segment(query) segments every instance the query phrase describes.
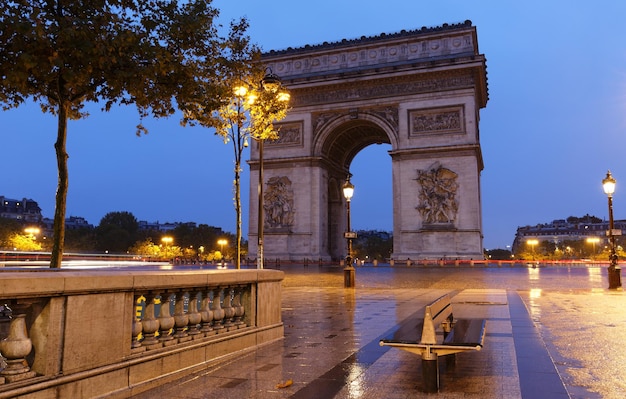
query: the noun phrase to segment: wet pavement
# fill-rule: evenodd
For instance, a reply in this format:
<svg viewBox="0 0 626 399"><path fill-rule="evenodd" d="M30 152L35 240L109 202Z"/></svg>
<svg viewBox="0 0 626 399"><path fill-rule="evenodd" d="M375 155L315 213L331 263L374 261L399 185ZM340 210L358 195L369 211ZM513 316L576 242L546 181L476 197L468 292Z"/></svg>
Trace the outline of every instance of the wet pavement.
<svg viewBox="0 0 626 399"><path fill-rule="evenodd" d="M165 386L133 397L138 399L165 397L177 399L208 398L351 398L384 399L429 397L446 398L562 398L585 399L626 397L625 367L626 313L624 293L607 289L606 267L475 267L361 267L356 269L356 288L344 289L342 268L290 266L284 267L283 304L284 339L241 354L234 358ZM379 340L389 335L398 324L446 292L451 295L455 318L487 318L487 333L483 350L457 354L454 366L440 360L440 393L424 394L421 378L421 359L416 355L394 348L378 346Z"/></svg>

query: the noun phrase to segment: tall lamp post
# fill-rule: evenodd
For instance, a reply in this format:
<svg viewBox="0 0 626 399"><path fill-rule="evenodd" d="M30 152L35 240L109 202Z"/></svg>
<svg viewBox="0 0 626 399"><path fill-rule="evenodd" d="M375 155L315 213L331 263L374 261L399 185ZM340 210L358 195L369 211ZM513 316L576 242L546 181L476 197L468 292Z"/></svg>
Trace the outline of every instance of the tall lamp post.
<svg viewBox="0 0 626 399"><path fill-rule="evenodd" d="M603 188L608 197L609 219L609 229L606 234L609 236L610 248L610 257L609 255L610 264L608 270L609 289L621 289L621 271L618 265L616 252L615 235L621 235L621 231L614 230L613 203L612 199L616 184L616 181L611 174L609 170L606 176L602 181Z"/></svg>
<svg viewBox="0 0 626 399"><path fill-rule="evenodd" d="M596 254L596 243L597 245L600 241L600 238L598 237L588 237L586 240L587 243L591 243L592 245L593 250L592 254L592 258L594 258Z"/></svg>
<svg viewBox="0 0 626 399"><path fill-rule="evenodd" d="M536 239L528 239L527 242L527 244L531 246L532 258L533 262L535 259L535 246L538 245L539 241Z"/></svg>
<svg viewBox="0 0 626 399"><path fill-rule="evenodd" d="M169 236L163 236L161 240L165 246L165 252L164 250L165 256L163 257L167 258L170 253L169 248L173 242L173 237Z"/></svg>
<svg viewBox="0 0 626 399"><path fill-rule="evenodd" d="M263 174L264 170L263 157L263 150L265 138L262 134L255 139L259 142L259 178L257 191L258 197L258 217L257 236L258 240L257 245L257 269L264 269L264 221L263 192L263 183L264 179ZM275 75L269 67L267 72L260 83L261 89L266 93L270 94L274 97L273 101L288 102L290 97L289 93L283 88L280 78Z"/></svg>
<svg viewBox="0 0 626 399"><path fill-rule="evenodd" d="M220 245L220 250L221 260L223 263L224 258L223 247L229 242L225 239L219 239L217 242L218 245Z"/></svg>
<svg viewBox="0 0 626 399"><path fill-rule="evenodd" d="M351 222L350 207L351 199L354 193L354 185L349 181L350 176L349 175L343 187L343 193L346 200L347 226L347 231L343 234L347 240L347 254L345 262L344 275L344 287L351 288L355 286L355 270L352 264L352 242L353 238L356 238L356 233L351 231Z"/></svg>
<svg viewBox="0 0 626 399"><path fill-rule="evenodd" d="M258 214L257 237L258 238L257 245L257 269L264 269L264 219L263 196L263 179L264 181L263 172L264 168L263 161L263 153L264 139L259 139L259 178L257 190L258 200Z"/></svg>

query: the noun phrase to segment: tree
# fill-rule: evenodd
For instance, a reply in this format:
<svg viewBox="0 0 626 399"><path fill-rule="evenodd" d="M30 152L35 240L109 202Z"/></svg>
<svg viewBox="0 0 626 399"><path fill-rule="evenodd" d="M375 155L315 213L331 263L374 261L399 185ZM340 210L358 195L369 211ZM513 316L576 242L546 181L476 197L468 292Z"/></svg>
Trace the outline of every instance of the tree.
<svg viewBox="0 0 626 399"><path fill-rule="evenodd" d="M0 248L14 248L11 237L15 234L19 234L23 229L23 227L21 223L14 219L4 218L0 218Z"/></svg>
<svg viewBox="0 0 626 399"><path fill-rule="evenodd" d="M132 213L124 211L125 212L111 212L106 214L101 220L99 225L96 229L97 242L99 250L115 253L122 253L127 252L132 245L136 242L138 227L138 223L135 217Z"/></svg>
<svg viewBox="0 0 626 399"><path fill-rule="evenodd" d="M35 240L32 236L17 233L13 233L9 238L10 245L16 250L21 251L41 251L42 247L40 243Z"/></svg>
<svg viewBox="0 0 626 399"><path fill-rule="evenodd" d="M274 127L273 122L282 120L286 116L289 96L284 92L278 92L279 86L275 85L277 78L274 74L264 75L264 69L259 59L259 49L250 42L250 38L244 34L249 26L246 21L231 24L231 32L222 62L224 69L222 73L222 92L230 96L230 101L226 102L216 111L202 103L188 104L185 113L185 123L196 124L215 129L215 133L227 144L232 143L235 155L234 166L234 205L236 213L236 254L235 259L236 269L240 268L242 252L242 211L240 178L242 170L241 166L243 151L250 139L259 140L274 140L278 138L278 132ZM270 85L268 78L274 79Z"/></svg>
<svg viewBox="0 0 626 399"><path fill-rule="evenodd" d="M79 228L66 230L65 239L65 244L64 246L67 251L79 252L83 251L86 252L93 251L94 248L96 248L97 244L95 233L95 229L91 227L81 227Z"/></svg>
<svg viewBox="0 0 626 399"><path fill-rule="evenodd" d="M141 241L137 241L129 250L130 254L139 255L143 257L152 258L159 258L161 253L160 246L153 243L152 239L148 238L148 239Z"/></svg>
<svg viewBox="0 0 626 399"><path fill-rule="evenodd" d="M141 0L5 0L0 3L0 102L4 110L19 106L29 99L40 105L43 112L55 115L57 119L57 138L55 144L58 174L54 219L53 245L50 267L60 268L64 245L66 204L68 184L67 152L66 148L68 121L88 117L83 108L87 102L102 103L104 111L109 111L114 104L134 104L137 108L140 120L148 116L161 117L172 115L178 107L202 101L207 110L217 109L223 102L217 84L222 69L218 61L226 40L218 36L214 21L219 12L210 6L212 0L191 0L183 2L164 0L145 1ZM139 123L136 134L147 133L146 129Z"/></svg>
<svg viewBox="0 0 626 399"><path fill-rule="evenodd" d="M510 260L512 256L512 254L510 250L502 249L498 248L500 249L485 250L486 257L491 260Z"/></svg>
<svg viewBox="0 0 626 399"><path fill-rule="evenodd" d="M376 260L380 261L384 261L390 257L393 246L393 237L390 233L370 230L370 231L358 231L358 237L353 244L353 253L355 258Z"/></svg>

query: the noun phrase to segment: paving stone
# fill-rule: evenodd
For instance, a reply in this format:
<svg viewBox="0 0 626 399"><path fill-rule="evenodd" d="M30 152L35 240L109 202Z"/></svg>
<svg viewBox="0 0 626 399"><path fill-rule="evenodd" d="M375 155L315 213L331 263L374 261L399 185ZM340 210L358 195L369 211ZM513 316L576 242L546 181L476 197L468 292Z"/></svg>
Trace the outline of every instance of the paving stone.
<svg viewBox="0 0 626 399"><path fill-rule="evenodd" d="M551 267L533 269L531 274L526 268L420 268L361 267L356 269L356 289L343 289L343 269L292 266L287 268L283 289L284 340L263 347L165 386L134 396L138 399L161 397L177 399L245 398L344 399L352 398L383 399L433 397L423 393L420 357L394 348L378 346L378 340L404 319L443 294L451 294L455 317L487 318L487 334L484 348L477 352L457 354L454 367L448 367L440 360L441 389L437 399L476 398L538 399L545 398L626 398L626 384L618 371L626 362L620 343L626 340L623 293L607 290L606 269L591 270L581 267ZM294 383L284 389L275 386L290 379ZM598 343L597 350L589 350L589 341Z"/></svg>

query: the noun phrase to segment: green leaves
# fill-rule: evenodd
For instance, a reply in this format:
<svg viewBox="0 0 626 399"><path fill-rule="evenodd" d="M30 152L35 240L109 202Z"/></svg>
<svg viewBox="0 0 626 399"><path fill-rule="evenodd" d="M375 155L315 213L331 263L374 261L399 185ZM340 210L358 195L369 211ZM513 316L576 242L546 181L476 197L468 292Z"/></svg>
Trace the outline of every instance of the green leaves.
<svg viewBox="0 0 626 399"><path fill-rule="evenodd" d="M218 81L220 67L218 63L225 40L218 36L214 20L218 14L209 0L195 0L182 3L171 1L111 0L82 1L78 0L62 1L23 0L0 3L0 66L2 81L0 88L0 101L5 108L17 106L27 98L46 103L45 110L52 113L61 101L70 105L73 110L86 101L102 102L105 112L115 103L135 104L142 116L168 116L175 112L178 104L184 104L197 97L199 93L212 94L219 93L208 83ZM221 102L210 100L206 105L213 106ZM83 114L73 113L78 118Z"/></svg>
<svg viewBox="0 0 626 399"><path fill-rule="evenodd" d="M179 108L185 110L184 123L188 121L188 115L209 115L227 102L221 81L230 74L231 64L224 62L231 37L242 38L248 23L239 23L228 39L220 38L214 20L218 15L217 9L211 7L211 0L190 0L182 2L165 0L5 0L0 2L0 104L3 109L17 107L27 99L38 102L43 112L58 116L56 150L59 176L55 213L54 245L51 267L60 267L63 249L65 208L68 184L66 142L68 120L88 117L82 110L86 102L98 102L106 112L115 104L136 105L140 120L149 116L158 117L170 116ZM148 133L140 122L137 126L137 134ZM188 112L187 106L198 103L203 105Z"/></svg>

